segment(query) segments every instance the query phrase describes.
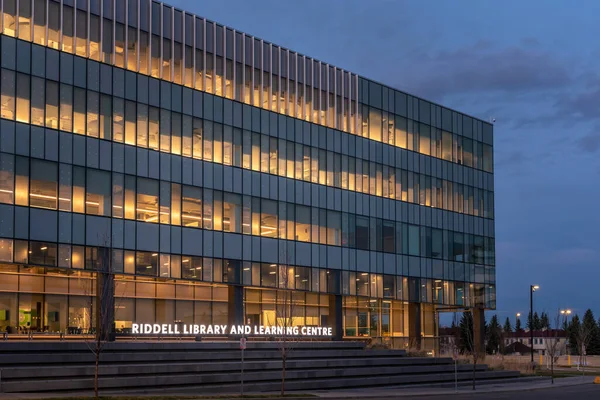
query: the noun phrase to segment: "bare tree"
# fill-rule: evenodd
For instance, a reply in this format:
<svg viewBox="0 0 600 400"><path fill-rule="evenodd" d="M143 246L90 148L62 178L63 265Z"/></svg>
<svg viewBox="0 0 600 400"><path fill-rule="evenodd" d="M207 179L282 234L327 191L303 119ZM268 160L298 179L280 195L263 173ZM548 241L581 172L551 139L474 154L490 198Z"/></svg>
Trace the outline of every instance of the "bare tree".
<svg viewBox="0 0 600 400"><path fill-rule="evenodd" d="M110 238L105 234L101 239L105 246L96 248L96 258L92 257L92 263L86 267L92 270L94 275L94 280L89 282L84 289L89 299L87 312L88 316L89 326L85 342L90 351L93 353L95 361L94 382L94 395L97 400L99 393L99 379L101 355L107 343L114 341L115 279L115 272L112 260L112 248Z"/></svg>
<svg viewBox="0 0 600 400"><path fill-rule="evenodd" d="M563 350L566 344L560 342L560 330L563 324L563 316L562 318L559 310L553 320L555 321L549 321L550 329L545 331L546 335L545 339L545 343L546 353L548 357L550 363L551 375L551 381L554 385L554 366ZM554 322L554 330L552 326L552 322Z"/></svg>
<svg viewBox="0 0 600 400"><path fill-rule="evenodd" d="M592 338L592 333L587 325L582 322L579 325L579 326L575 334L579 356L579 365L581 366L584 377L585 375L585 371L586 355L587 349Z"/></svg>
<svg viewBox="0 0 600 400"><path fill-rule="evenodd" d="M472 389L476 390L476 370L478 361L485 355L481 353L480 345L475 337L474 326L474 317L471 310L466 310L463 314L460 323L460 337L461 343L460 345L462 353L468 355L473 365L472 374Z"/></svg>
<svg viewBox="0 0 600 400"><path fill-rule="evenodd" d="M99 370L101 358L101 354L106 344L113 339L114 303L114 275L112 267L111 252L108 248L98 248L98 260L94 263L92 267L95 271L95 289L93 292L96 296L90 296L89 308L90 318L90 328L94 319L96 329L92 328L87 332L94 334L86 342L89 349L94 355L95 361L94 384L94 396L98 399L99 385Z"/></svg>
<svg viewBox="0 0 600 400"><path fill-rule="evenodd" d="M295 304L292 290L295 286L296 278L300 278L295 273L295 268L288 265L283 266L279 265L279 287L284 290L277 290L277 300L274 325L278 329L277 340L278 349L280 353L282 362L281 389L281 396L285 396L285 389L287 360L294 347L298 337L294 331L295 323Z"/></svg>

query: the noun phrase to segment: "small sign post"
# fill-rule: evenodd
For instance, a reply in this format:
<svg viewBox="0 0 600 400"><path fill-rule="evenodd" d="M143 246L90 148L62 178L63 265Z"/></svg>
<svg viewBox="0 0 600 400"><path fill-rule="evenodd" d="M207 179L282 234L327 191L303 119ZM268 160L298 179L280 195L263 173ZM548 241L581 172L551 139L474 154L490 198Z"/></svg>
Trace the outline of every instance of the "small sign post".
<svg viewBox="0 0 600 400"><path fill-rule="evenodd" d="M247 344L247 339L243 337L241 338L240 339L241 361L241 381L240 392L240 396L243 397L244 393L244 352L246 348Z"/></svg>

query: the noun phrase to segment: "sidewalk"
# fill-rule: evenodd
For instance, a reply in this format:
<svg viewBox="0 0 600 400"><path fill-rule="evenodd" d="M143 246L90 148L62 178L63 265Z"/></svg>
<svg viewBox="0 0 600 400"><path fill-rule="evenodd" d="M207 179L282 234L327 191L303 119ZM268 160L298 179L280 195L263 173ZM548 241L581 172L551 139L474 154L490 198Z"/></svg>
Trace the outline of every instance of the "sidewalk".
<svg viewBox="0 0 600 400"><path fill-rule="evenodd" d="M463 381L457 390L453 387L398 386L392 387L368 388L341 390L329 390L298 392L286 392L286 397L281 398L275 393L246 393L246 395L262 396L267 399L272 400L282 399L287 400L293 399L298 400L321 398L330 400L337 399L393 398L406 397L437 396L476 393L492 393L524 391L582 385L593 385L594 376L557 378L553 385L548 377L531 380L524 379L523 383L518 381L491 383L481 383L474 392L470 385ZM154 398L173 398L180 397L191 398L196 397L209 399L213 393L194 393L187 391L174 391L172 392L154 392L148 393L136 392L101 392L100 397ZM83 397L93 399L93 391L74 393L40 393L36 394L0 393L0 400L37 399ZM239 398L239 393L219 393L213 395L220 400L227 399L230 394L232 399ZM287 397L295 394L299 397Z"/></svg>
<svg viewBox="0 0 600 400"><path fill-rule="evenodd" d="M594 376L557 378L553 385L550 378L542 378L538 381L525 381L521 383L517 381L498 383L490 383L479 385L474 392L471 385L466 385L464 381L459 385L457 390L453 387L434 388L418 387L409 387L403 386L379 388L355 389L343 391L323 391L309 392L319 397L331 399L342 398L346 399L359 398L383 398L387 397L392 398L413 396L432 396L475 393L491 393L521 391L528 391L547 388L572 386L586 384L593 384Z"/></svg>

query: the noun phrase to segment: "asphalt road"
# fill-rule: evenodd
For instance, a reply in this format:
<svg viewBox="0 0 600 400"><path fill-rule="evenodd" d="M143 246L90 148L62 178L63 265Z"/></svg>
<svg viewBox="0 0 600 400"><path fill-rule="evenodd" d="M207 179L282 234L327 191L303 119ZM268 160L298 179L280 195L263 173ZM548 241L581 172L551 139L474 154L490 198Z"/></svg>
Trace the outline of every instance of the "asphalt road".
<svg viewBox="0 0 600 400"><path fill-rule="evenodd" d="M427 396L410 396L402 398L427 399L436 400L441 399L464 400L487 399L507 400L536 399L550 400L561 399L577 400L584 399L600 399L600 385L588 384L581 385L558 387L543 389L539 389L525 390L517 392L501 392L495 393L491 392L483 393L462 393Z"/></svg>

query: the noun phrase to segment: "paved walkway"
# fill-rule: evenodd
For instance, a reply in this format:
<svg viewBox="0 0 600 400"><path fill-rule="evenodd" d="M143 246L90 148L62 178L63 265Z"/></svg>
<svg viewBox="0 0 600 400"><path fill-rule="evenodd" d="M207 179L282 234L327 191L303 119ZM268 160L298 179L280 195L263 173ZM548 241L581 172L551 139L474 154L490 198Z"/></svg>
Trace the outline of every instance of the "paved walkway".
<svg viewBox="0 0 600 400"><path fill-rule="evenodd" d="M347 399L356 398L395 398L399 397L432 396L448 395L473 393L472 386L468 385L463 381L457 389L453 387L443 387L435 388L398 386L394 387L373 388L363 389L351 389L344 391L314 391L310 393L323 398L343 398ZM519 391L529 391L541 389L548 389L554 387L563 387L587 384L593 384L594 376L557 378L553 385L550 378L543 378L532 380L528 380L524 379L522 383L517 380L509 382L495 383L488 383L477 386L475 392L480 393L514 392Z"/></svg>
<svg viewBox="0 0 600 400"><path fill-rule="evenodd" d="M330 400L337 399L378 399L408 397L435 397L439 396L450 397L473 394L522 392L556 388L565 388L580 385L593 385L594 376L576 376L578 377L556 378L554 385L549 378L528 379L524 378L522 383L517 380L509 382L480 384L475 391L463 381L457 389L453 387L396 386L392 387L371 388L339 390L308 391L297 394L301 395L294 400L321 398ZM64 394L51 393L47 394L42 393L36 394L0 393L0 400L33 399L38 399L62 397L93 397L93 391ZM191 397L195 395L203 397L212 395L209 393L199 393L193 394L189 392L175 392L132 393L101 392L101 396L152 397L174 396ZM218 393L219 400L227 399L227 393ZM232 398L239 397L239 393L231 393ZM268 393L246 393L249 394L264 395ZM269 400L276 400L278 397L270 397ZM309 395L306 397L300 396L303 394ZM278 393L269 393L275 395ZM291 394L295 392L287 392Z"/></svg>

